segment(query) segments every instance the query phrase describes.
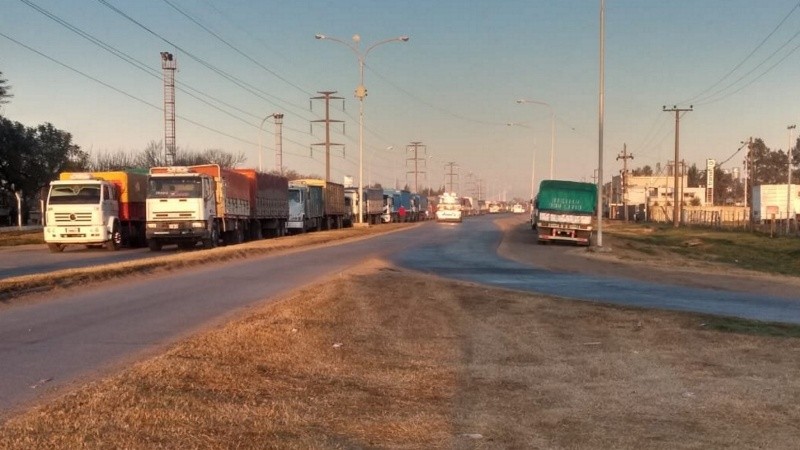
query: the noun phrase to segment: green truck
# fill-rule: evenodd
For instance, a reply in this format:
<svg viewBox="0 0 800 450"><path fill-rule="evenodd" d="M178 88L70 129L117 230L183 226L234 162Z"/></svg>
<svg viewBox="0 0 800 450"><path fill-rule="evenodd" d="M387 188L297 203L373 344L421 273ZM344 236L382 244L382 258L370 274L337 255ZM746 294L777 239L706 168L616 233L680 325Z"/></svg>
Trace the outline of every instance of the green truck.
<svg viewBox="0 0 800 450"><path fill-rule="evenodd" d="M538 194L534 201L534 212L531 224L538 234L538 244L554 241L561 241L572 242L582 245L590 245L597 202L597 185L589 183L558 180L543 180L540 185Z"/></svg>

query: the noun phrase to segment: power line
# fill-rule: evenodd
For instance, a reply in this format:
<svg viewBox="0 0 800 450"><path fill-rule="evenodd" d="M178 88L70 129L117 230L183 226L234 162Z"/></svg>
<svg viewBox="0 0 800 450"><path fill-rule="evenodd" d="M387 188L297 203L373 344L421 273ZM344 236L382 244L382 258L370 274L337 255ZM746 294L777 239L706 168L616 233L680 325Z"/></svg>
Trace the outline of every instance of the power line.
<svg viewBox="0 0 800 450"><path fill-rule="evenodd" d="M283 77L274 71L265 66L230 43L201 23L196 19L184 11L168 0L161 0L179 13L221 42L234 51L250 61L270 74L298 90L305 95L311 95L306 90L293 83L289 80Z"/></svg>
<svg viewBox="0 0 800 450"><path fill-rule="evenodd" d="M306 112L303 108L289 101L266 92L238 78L215 66L162 36L135 19L123 11L112 5L106 0L96 0L101 4L144 30L158 39L182 52L184 54L215 73L250 93L266 101L274 106L279 108L287 106L301 111ZM276 101L284 104L279 106Z"/></svg>
<svg viewBox="0 0 800 450"><path fill-rule="evenodd" d="M698 105L706 105L718 102L735 94L740 92L760 79L784 61L796 51L800 48L800 43L793 48L782 58L769 67L755 78L737 89L719 98L711 100L709 99L699 102ZM799 30L792 39L800 34ZM737 82L743 78L743 75ZM745 75L749 75L752 71ZM755 68L760 67L760 64ZM767 61L765 59L762 63ZM786 44L788 44L788 40Z"/></svg>
<svg viewBox="0 0 800 450"><path fill-rule="evenodd" d="M689 99L685 100L679 103L697 103L697 100L701 98L705 93L713 89L720 84L737 70L759 50L774 34L799 7L800 9L800 2L798 2L783 18L763 40L743 59L720 79L716 82L693 97Z"/></svg>
<svg viewBox="0 0 800 450"><path fill-rule="evenodd" d="M153 69L148 65L117 48L86 32L80 28L70 23L49 11L28 0L20 0L20 1L43 15L104 50L148 75L159 80L161 79L159 72ZM260 120L260 116L243 110L222 100L197 89L188 84L178 82L178 90L203 103L233 118L253 127L258 128L255 124L250 122L223 109L198 96L200 95L214 101L231 109ZM287 127L287 128L297 132L305 134L303 131ZM305 145L288 139L286 139L299 145ZM194 91L197 95L193 94Z"/></svg>
<svg viewBox="0 0 800 450"><path fill-rule="evenodd" d="M474 123L496 126L506 126L506 123L490 122L476 119L461 115L435 105L418 97L409 91L401 87L379 73L370 67L365 65L374 74L388 84L407 96L416 101L432 109L446 114L458 119Z"/></svg>
<svg viewBox="0 0 800 450"><path fill-rule="evenodd" d="M163 112L163 108L127 92L101 80L75 68L35 49L1 32L0 36L60 66L91 80L127 97L154 109ZM224 132L183 116L175 115L180 119L191 124L215 133L243 143L253 145L258 145L255 143ZM305 155L293 154L297 156L303 156Z"/></svg>

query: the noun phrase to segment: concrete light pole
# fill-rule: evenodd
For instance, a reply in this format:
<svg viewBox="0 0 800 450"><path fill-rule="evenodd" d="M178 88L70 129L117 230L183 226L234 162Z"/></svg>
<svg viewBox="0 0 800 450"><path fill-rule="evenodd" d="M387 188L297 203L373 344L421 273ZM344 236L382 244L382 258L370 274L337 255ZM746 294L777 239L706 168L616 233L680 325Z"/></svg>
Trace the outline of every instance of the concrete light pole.
<svg viewBox="0 0 800 450"><path fill-rule="evenodd" d="M556 136L555 117L554 111L553 107L549 104L545 102L535 100L523 99L518 99L517 102L519 104L524 104L528 103L533 104L537 104L545 106L549 109L550 113L551 121L551 137L550 160L550 168L549 179L554 179L554 152Z"/></svg>
<svg viewBox="0 0 800 450"><path fill-rule="evenodd" d="M259 138L258 142L259 146L259 172L263 172L263 128L264 124L268 119L273 118L275 119L276 129L275 137L276 153L276 169L281 175L283 174L282 163L282 136L281 127L284 115L281 113L274 113L264 117L259 126Z"/></svg>
<svg viewBox="0 0 800 450"><path fill-rule="evenodd" d="M599 249L603 247L602 239L603 235L603 216L602 212L603 206L603 197L602 193L603 181L603 163L604 141L604 118L605 108L604 104L605 76L605 0L600 0L599 23L599 97L598 108L599 112L598 117L599 121L598 152L598 166L597 173L598 177L597 208L597 232L596 245Z"/></svg>
<svg viewBox="0 0 800 450"><path fill-rule="evenodd" d="M793 132L797 125L793 124L786 127L789 133L789 144L787 148L788 165L787 167L788 171L787 192L787 210L786 233L788 237L790 230L790 216L792 204L791 194L792 190L791 188L792 178L792 156L793 136Z"/></svg>
<svg viewBox="0 0 800 450"><path fill-rule="evenodd" d="M405 35L380 41L371 45L362 53L359 48L361 37L357 34L352 37L353 44L347 42L337 38L321 34L318 34L314 37L319 40L330 40L344 45L349 48L356 54L359 64L360 81L355 91L355 95L359 100L359 172L358 193L359 199L363 199L363 158L364 136L364 110L363 101L367 94L367 90L364 85L364 69L365 59L371 50L380 45L391 42L407 42L410 38ZM363 201L358 201L358 223L363 225Z"/></svg>

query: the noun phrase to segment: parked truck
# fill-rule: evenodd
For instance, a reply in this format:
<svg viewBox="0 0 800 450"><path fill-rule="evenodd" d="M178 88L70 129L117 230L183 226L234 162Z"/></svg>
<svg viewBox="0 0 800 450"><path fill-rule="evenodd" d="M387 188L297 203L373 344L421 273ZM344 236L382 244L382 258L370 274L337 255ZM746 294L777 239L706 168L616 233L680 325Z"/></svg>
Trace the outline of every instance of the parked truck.
<svg viewBox="0 0 800 450"><path fill-rule="evenodd" d="M797 215L800 210L800 185L792 184L793 185L782 184L780 185L756 185L752 187L752 214L754 222L759 223L766 221L783 221L787 219L795 220Z"/></svg>
<svg viewBox="0 0 800 450"><path fill-rule="evenodd" d="M301 180L293 180L288 183L289 205L289 218L287 224L287 231L293 233L304 233L308 231L317 231L322 230L325 212L324 207L324 195L323 188L317 184L310 184L306 183Z"/></svg>
<svg viewBox="0 0 800 450"><path fill-rule="evenodd" d="M462 205L460 199L456 193L450 193L444 192L438 199L436 213L435 213L437 222L462 222Z"/></svg>
<svg viewBox="0 0 800 450"><path fill-rule="evenodd" d="M155 167L150 169L150 175L147 199L147 241L151 251L159 251L163 245L176 244L182 248L193 248L200 242L206 248L216 247L221 240L227 244L242 242L249 227L252 213L250 202L251 196L250 185L247 175L213 164L195 166Z"/></svg>
<svg viewBox="0 0 800 450"><path fill-rule="evenodd" d="M597 188L595 184L560 180L543 180L540 185L538 194L534 202L534 219L539 244L554 241L572 242L582 245L590 245L597 202Z"/></svg>
<svg viewBox="0 0 800 450"><path fill-rule="evenodd" d="M278 237L286 234L286 225L289 215L288 190L288 181L286 177L256 171L255 169L243 168L234 170L245 175L248 179L249 185L251 214L249 223L246 229L248 239L260 239L264 237Z"/></svg>
<svg viewBox="0 0 800 450"><path fill-rule="evenodd" d="M383 202L384 210L381 219L384 223L409 221L410 217L413 212L412 196L411 191L395 189L383 189Z"/></svg>
<svg viewBox="0 0 800 450"><path fill-rule="evenodd" d="M345 218L349 211L346 207L345 200L344 185L320 179L297 179L290 182L296 186L301 185L320 187L322 190L322 208L323 214L320 226L325 229L343 228Z"/></svg>
<svg viewBox="0 0 800 450"><path fill-rule="evenodd" d="M59 179L50 183L46 205L46 225L44 229L44 239L50 251L55 253L63 251L66 245L75 244L90 246L102 246L113 251L123 246L135 247L144 245L145 241L147 174L133 171L114 171L110 172L65 172L60 174Z"/></svg>
<svg viewBox="0 0 800 450"><path fill-rule="evenodd" d="M363 191L364 201L362 205L362 223L375 224L380 223L380 219L383 212L383 190L379 188L362 187ZM358 212L359 206L358 191L358 187L349 187L344 190L345 196L349 201L351 223L358 220Z"/></svg>

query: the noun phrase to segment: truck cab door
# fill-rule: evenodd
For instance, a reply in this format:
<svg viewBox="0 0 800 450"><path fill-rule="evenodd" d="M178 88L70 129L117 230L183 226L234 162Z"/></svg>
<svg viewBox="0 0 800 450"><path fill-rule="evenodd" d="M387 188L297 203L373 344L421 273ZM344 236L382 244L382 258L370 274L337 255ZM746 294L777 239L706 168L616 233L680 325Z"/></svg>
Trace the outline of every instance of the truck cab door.
<svg viewBox="0 0 800 450"><path fill-rule="evenodd" d="M107 184L103 184L101 187L101 208L104 218L104 222L109 217L119 217L119 200L117 191L113 185Z"/></svg>
<svg viewBox="0 0 800 450"><path fill-rule="evenodd" d="M216 194L215 183L210 178L202 177L203 201L203 207L205 210L206 217L210 220L216 218L217 205L216 204Z"/></svg>

